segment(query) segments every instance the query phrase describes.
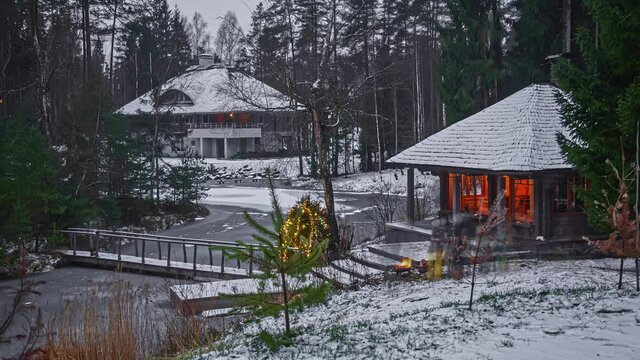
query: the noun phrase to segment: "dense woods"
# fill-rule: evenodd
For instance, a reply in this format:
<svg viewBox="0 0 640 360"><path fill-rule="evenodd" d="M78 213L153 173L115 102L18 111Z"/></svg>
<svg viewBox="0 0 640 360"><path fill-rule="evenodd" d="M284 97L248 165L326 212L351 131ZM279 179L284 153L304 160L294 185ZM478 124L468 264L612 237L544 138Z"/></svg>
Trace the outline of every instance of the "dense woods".
<svg viewBox="0 0 640 360"><path fill-rule="evenodd" d="M564 104L568 123L580 140L600 145L587 151L578 140L564 143L571 160L595 185L601 174L611 173L604 164L592 166L607 157L607 150L620 148L617 139L623 138L624 151L632 153L634 114L638 113L638 23L619 19L637 19L640 11L634 1L586 1L516 0L265 0L254 10L250 29L241 29L233 12L226 14L214 39L200 14L182 14L178 8L170 8L166 0L12 0L0 2L0 104L2 151L0 162L0 226L5 237L15 233L22 223L24 236L82 222L119 223L135 209L160 200L159 137L171 136L151 129L160 119L142 125L141 136L132 136L129 123L113 112L119 107L185 70L199 53L214 52L226 65L235 66L283 92L304 109L296 134L298 146L290 153L308 156L312 176L322 178L327 192L327 210L332 219L331 176L354 171L356 156L363 171L381 170L388 158L432 134L534 82L558 81L562 88L575 94L575 103ZM551 65L555 63L558 75L552 79ZM36 175L39 181L25 182ZM615 114L606 124L601 120Z"/></svg>

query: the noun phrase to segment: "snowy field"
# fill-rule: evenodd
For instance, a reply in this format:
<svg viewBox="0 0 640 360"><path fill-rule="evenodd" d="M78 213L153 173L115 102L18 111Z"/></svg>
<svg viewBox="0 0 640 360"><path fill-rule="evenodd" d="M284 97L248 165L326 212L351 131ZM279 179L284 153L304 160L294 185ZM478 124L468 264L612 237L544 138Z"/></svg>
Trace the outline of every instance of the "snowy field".
<svg viewBox="0 0 640 360"><path fill-rule="evenodd" d="M340 176L333 179L334 191L367 193L384 191L403 196L406 195L406 186L407 180L406 169L388 169L381 172L372 172L351 174L346 177ZM431 189L438 184L439 179L436 177L415 171L415 183L417 194L420 194L421 189ZM322 189L321 181L305 179L292 182L294 186L313 189Z"/></svg>
<svg viewBox="0 0 640 360"><path fill-rule="evenodd" d="M234 206L253 209L265 212L269 212L272 210L270 193L268 188L264 187L228 186L215 186L206 191L206 196L200 203L211 205L215 205ZM310 195L312 199L324 202L322 194L314 190L276 189L276 193L282 209L286 211L295 205L300 198L306 195ZM335 198L336 212L341 213L353 211L354 207L347 205L349 198Z"/></svg>
<svg viewBox="0 0 640 360"><path fill-rule="evenodd" d="M253 171L259 172L269 167L274 170L278 170L284 178L296 178L299 174L299 163L297 157L289 157L285 158L252 159L243 159L233 160L206 158L204 159L205 163L213 165L218 168L226 168L234 172L245 166L247 166L253 169ZM163 158L164 162L171 165L178 164L180 160L177 158ZM304 163L305 173L308 173L308 167L305 160Z"/></svg>
<svg viewBox="0 0 640 360"><path fill-rule="evenodd" d="M367 193L378 192L383 189L398 195L406 195L406 169L388 169L381 172L371 172L350 174L346 176L342 175L333 179L334 191ZM269 167L280 172L282 178L291 179L293 187L311 190L322 190L322 181L306 178L299 178L299 165L297 157L287 157L289 158L228 160L222 159L204 159L205 163L212 164L217 168L226 168L229 172L234 173L246 166L256 172L260 172ZM420 189L427 188L437 185L438 178L430 175L424 175L416 170L415 179L416 187L419 195ZM173 165L180 161L176 158L164 158L165 162ZM305 175L310 174L306 159L304 165Z"/></svg>
<svg viewBox="0 0 640 360"><path fill-rule="evenodd" d="M259 329L267 329L272 332L283 327L279 320L268 319L227 336L215 351L199 358L206 359L249 359L264 358L289 359L532 359L640 359L640 295L636 292L633 273L627 271L623 290L617 291L615 266L619 263L613 260L537 261L529 260L509 263L502 273L482 277L476 289L476 301L473 312L466 310L470 286L468 282L455 280L403 282L391 282L367 286L355 291L346 291L333 294L327 305L308 309L294 318L295 328L300 331L294 346L281 349L272 355L254 339Z"/></svg>

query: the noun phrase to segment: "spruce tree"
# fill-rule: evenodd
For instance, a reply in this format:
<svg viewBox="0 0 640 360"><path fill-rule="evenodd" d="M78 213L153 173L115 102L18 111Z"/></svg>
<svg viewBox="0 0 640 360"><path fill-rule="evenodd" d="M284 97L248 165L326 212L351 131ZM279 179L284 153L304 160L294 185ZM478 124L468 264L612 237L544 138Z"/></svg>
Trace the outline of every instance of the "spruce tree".
<svg viewBox="0 0 640 360"><path fill-rule="evenodd" d="M439 85L445 107L447 124L451 124L477 112L494 103L503 96L499 92L502 78L501 45L504 32L501 24L502 20L502 10L497 4L497 0L446 0L449 19L440 29L442 40L442 51L440 65L440 81Z"/></svg>
<svg viewBox="0 0 640 360"><path fill-rule="evenodd" d="M563 23L562 22L562 6L559 2L552 0L517 0L513 5L519 16L514 25L507 47L505 62L506 79L505 84L505 93L513 93L533 83L550 83L551 70L546 57L561 53Z"/></svg>
<svg viewBox="0 0 640 360"><path fill-rule="evenodd" d="M322 257L329 243L329 228L324 218L326 210L322 209L318 202L311 201L309 197L304 197L285 215L282 210L271 177L268 177L272 208L271 216L272 224L271 229L262 225L245 211L246 221L257 231L253 236L255 244L238 242L239 247L228 248L224 247L219 248L227 253L230 259L237 259L241 261L253 261L261 271L254 276L258 279L259 288L256 294L232 296L240 307L250 310L253 315L258 317L267 316L277 317L284 313L284 336L286 341L292 337L290 313L300 311L308 306L321 303L327 298L328 284L312 280L311 270L323 264ZM270 334L261 334L264 341L274 344L274 337ZM273 289L277 289L278 295L273 295Z"/></svg>
<svg viewBox="0 0 640 360"><path fill-rule="evenodd" d="M635 161L635 128L640 112L640 43L637 39L640 32L640 4L634 0L584 0L587 16L587 24L578 29L576 36L580 57L576 59L562 59L553 67L560 86L568 96L559 96L564 123L571 133L571 137L561 137L560 142L567 159L588 182L588 190L578 189L584 202L590 223L601 230L611 231L606 221L607 215L597 204L607 204L606 196L612 197L616 189L609 185L617 183L611 167L605 161L610 160L615 168L622 168L623 155L627 163ZM635 184L630 184L630 203L635 204Z"/></svg>

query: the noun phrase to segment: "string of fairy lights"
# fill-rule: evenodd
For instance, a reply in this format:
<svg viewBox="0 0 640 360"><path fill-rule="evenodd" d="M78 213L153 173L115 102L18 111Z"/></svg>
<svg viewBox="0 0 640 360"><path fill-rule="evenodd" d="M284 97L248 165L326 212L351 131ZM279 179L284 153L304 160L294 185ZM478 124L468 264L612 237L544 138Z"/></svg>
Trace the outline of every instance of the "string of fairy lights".
<svg viewBox="0 0 640 360"><path fill-rule="evenodd" d="M309 257L315 244L323 239L328 234L328 227L325 218L325 212L321 207L319 203L312 201L309 197L305 197L288 212L281 231L281 244L284 249L291 248L295 248ZM290 255L290 251L282 251L282 257L286 260Z"/></svg>

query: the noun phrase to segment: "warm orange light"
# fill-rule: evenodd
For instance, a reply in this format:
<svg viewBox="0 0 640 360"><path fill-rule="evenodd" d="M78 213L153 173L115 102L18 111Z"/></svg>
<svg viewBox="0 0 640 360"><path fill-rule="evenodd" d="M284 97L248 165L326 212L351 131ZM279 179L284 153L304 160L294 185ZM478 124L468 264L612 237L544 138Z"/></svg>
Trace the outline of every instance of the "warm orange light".
<svg viewBox="0 0 640 360"><path fill-rule="evenodd" d="M398 266L398 267L403 268L409 269L412 268L412 262L413 262L411 258L405 258L407 257L403 258Z"/></svg>

